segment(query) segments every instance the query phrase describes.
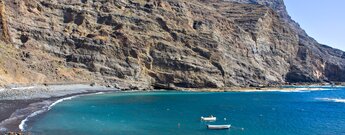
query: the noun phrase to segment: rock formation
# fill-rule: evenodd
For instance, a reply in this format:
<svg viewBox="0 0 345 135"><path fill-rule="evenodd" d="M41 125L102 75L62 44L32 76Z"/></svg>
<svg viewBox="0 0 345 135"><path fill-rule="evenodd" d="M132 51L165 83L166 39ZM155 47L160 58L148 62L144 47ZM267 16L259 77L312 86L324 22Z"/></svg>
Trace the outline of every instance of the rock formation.
<svg viewBox="0 0 345 135"><path fill-rule="evenodd" d="M283 0L137 0L34 0L1 0L0 29L2 42L0 46L0 84L18 83L22 84L62 82L95 82L126 89L139 89L162 88L168 89L183 88L218 88L236 86L251 86L277 84L283 84L289 82L345 82L345 53L339 50L318 43L310 37L287 14Z"/></svg>

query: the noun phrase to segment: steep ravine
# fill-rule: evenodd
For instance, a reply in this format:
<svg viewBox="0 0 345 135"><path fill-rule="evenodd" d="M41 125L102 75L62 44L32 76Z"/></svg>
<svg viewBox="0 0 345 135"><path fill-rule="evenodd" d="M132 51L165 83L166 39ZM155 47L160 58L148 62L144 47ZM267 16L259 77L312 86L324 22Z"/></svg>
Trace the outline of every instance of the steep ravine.
<svg viewBox="0 0 345 135"><path fill-rule="evenodd" d="M168 89L181 88L218 88L236 86L251 86L277 84L283 84L289 82L345 82L345 53L318 43L301 29L298 24L291 19L286 11L283 0L128 0L64 0L58 1L36 0L1 0L0 6L1 10L1 48L0 84L4 85L12 83L27 84L37 83L94 82L125 89L139 89L162 88Z"/></svg>

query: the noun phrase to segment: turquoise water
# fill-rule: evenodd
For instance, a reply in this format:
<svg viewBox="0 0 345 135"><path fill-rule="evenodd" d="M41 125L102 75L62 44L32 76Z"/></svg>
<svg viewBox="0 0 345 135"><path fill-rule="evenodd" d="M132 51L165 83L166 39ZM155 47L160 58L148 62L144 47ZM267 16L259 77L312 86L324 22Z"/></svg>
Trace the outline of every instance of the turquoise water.
<svg viewBox="0 0 345 135"><path fill-rule="evenodd" d="M48 112L38 116L28 124L27 130L35 134L46 134L105 135L319 135L336 135L345 134L345 88L331 88L334 90L320 91L290 92L242 92L214 93L170 92L111 93L78 97L58 104ZM233 127L229 130L206 130L206 124L231 124ZM215 122L211 123L200 122L200 116L214 115L219 119Z"/></svg>

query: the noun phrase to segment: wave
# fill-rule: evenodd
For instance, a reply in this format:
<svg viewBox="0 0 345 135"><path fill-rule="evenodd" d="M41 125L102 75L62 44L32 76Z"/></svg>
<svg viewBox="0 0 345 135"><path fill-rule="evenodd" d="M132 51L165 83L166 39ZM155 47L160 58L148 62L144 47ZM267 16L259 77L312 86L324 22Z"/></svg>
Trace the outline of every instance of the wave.
<svg viewBox="0 0 345 135"><path fill-rule="evenodd" d="M59 103L64 102L62 101L70 100L79 96L78 94L77 96L73 96L60 99L56 101L49 105L45 106L40 110L34 112L29 115L23 120L21 122L19 126L19 128L21 131L25 131L26 121L27 123L29 119L34 117L38 115L48 111L52 109L51 108Z"/></svg>
<svg viewBox="0 0 345 135"><path fill-rule="evenodd" d="M286 93L291 92L293 93L294 92L302 93L307 92L311 92L311 90L280 90L276 92L288 92Z"/></svg>
<svg viewBox="0 0 345 135"><path fill-rule="evenodd" d="M315 98L318 100L327 101L341 103L345 103L345 99L339 98Z"/></svg>
<svg viewBox="0 0 345 135"><path fill-rule="evenodd" d="M32 86L28 86L30 87L22 87L10 88L13 90L23 90L34 89L36 87Z"/></svg>
<svg viewBox="0 0 345 135"><path fill-rule="evenodd" d="M292 89L278 89L274 90L276 89L268 90L241 90L238 92L279 92L294 93L298 92L302 93L306 92L321 91L329 91L338 90L340 89L324 88L294 88Z"/></svg>
<svg viewBox="0 0 345 135"><path fill-rule="evenodd" d="M51 110L51 108L59 103L64 102L62 101L70 100L79 96L71 96L73 97L69 97L61 99L60 99L51 104L48 108L47 111Z"/></svg>
<svg viewBox="0 0 345 135"><path fill-rule="evenodd" d="M91 95L104 94L104 92L96 92L98 93L85 94L77 95L73 96L60 99L50 104L47 104L49 105L43 107L42 109L35 112L34 112L28 116L23 120L21 122L19 126L19 129L23 132L25 131L26 121L27 123L29 119L34 117L45 112L49 111L53 107L59 103L63 102L64 101L73 99L77 97Z"/></svg>
<svg viewBox="0 0 345 135"><path fill-rule="evenodd" d="M25 131L24 127L25 129L26 124L25 124L29 119L42 113L46 111L45 109L43 110L39 110L33 113L28 116L23 120L21 122L19 125L19 129L24 132Z"/></svg>
<svg viewBox="0 0 345 135"><path fill-rule="evenodd" d="M302 92L300 93L305 92L311 92L311 90L244 90L239 92L283 92L290 93L288 92L292 93L297 92Z"/></svg>

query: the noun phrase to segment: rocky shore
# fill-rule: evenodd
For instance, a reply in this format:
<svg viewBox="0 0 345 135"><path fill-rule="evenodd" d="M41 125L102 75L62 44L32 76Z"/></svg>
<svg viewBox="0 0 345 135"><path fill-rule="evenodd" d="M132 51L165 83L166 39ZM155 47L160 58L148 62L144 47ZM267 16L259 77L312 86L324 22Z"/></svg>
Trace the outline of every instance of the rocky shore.
<svg viewBox="0 0 345 135"><path fill-rule="evenodd" d="M101 92L111 92L116 91L119 89L104 87L106 86L96 86L81 84L70 84L68 85L51 85L47 86L43 85L29 86L22 87L2 88L0 90L0 134L11 132L22 132L19 128L20 123L31 114L38 111L48 107L55 102L60 99L73 96L79 95L96 93Z"/></svg>

